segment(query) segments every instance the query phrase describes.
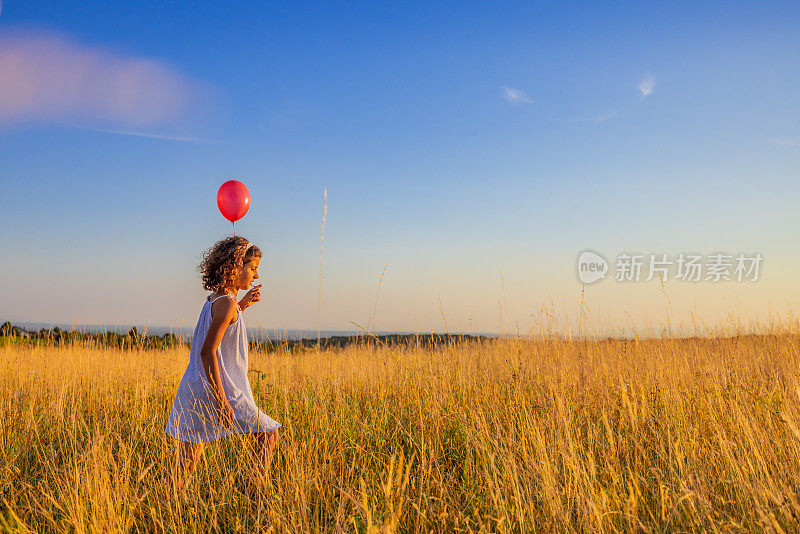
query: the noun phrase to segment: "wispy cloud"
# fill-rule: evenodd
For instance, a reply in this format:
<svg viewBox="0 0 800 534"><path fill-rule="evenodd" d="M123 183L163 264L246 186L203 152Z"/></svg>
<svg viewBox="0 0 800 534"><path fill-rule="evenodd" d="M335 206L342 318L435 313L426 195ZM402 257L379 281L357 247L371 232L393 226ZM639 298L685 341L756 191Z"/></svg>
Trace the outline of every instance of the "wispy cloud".
<svg viewBox="0 0 800 534"><path fill-rule="evenodd" d="M596 116L588 120L591 122L599 123L607 121L617 117L617 111L613 111L608 113Z"/></svg>
<svg viewBox="0 0 800 534"><path fill-rule="evenodd" d="M655 75L649 74L642 79L638 85L638 88L643 98L652 94L655 86L656 80Z"/></svg>
<svg viewBox="0 0 800 534"><path fill-rule="evenodd" d="M186 136L162 134L144 131L126 130L119 130L99 128L87 127L79 125L71 125L79 128L118 135L130 136L154 139L184 142L211 143L217 144L221 142L215 140Z"/></svg>
<svg viewBox="0 0 800 534"><path fill-rule="evenodd" d="M796 138L777 138L770 141L770 142L775 145L783 147L800 147L800 139Z"/></svg>
<svg viewBox="0 0 800 534"><path fill-rule="evenodd" d="M513 104L531 103L532 101L525 93L520 90L512 88L505 86L500 86L501 90L501 95L504 99Z"/></svg>
<svg viewBox="0 0 800 534"><path fill-rule="evenodd" d="M34 121L67 121L87 123L125 130L149 129L172 125L188 114L190 105L201 93L199 85L156 60L120 55L104 49L82 45L62 36L50 34L16 34L0 37L0 124Z"/></svg>
<svg viewBox="0 0 800 534"><path fill-rule="evenodd" d="M611 120L615 118L619 115L619 111L612 111L607 113L599 115L589 117L579 118L575 118L563 119L570 122L595 123L602 123Z"/></svg>
<svg viewBox="0 0 800 534"><path fill-rule="evenodd" d="M611 111L592 116L587 116L580 118L564 119L572 122L595 123L603 123L624 115L632 108L637 105L636 99L630 98L631 101L623 105L617 107ZM656 82L656 78L653 74L648 74L641 80L637 86L641 94L642 98L646 98L653 93ZM640 99L637 104L642 104Z"/></svg>

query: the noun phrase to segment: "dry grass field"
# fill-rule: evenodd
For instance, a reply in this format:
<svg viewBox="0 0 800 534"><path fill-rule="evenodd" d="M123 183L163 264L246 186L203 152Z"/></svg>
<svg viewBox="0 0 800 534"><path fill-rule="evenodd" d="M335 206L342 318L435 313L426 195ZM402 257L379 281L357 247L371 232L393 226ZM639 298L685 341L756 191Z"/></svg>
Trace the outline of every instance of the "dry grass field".
<svg viewBox="0 0 800 534"><path fill-rule="evenodd" d="M188 531L367 532L698 531L798 531L800 520L800 336L788 331L769 334L710 338L588 341L504 340L426 348L416 347L354 346L334 351L251 353L251 384L260 407L284 425L272 465L270 485L257 493L247 489L247 441L233 438L210 445L183 498L171 500L164 488L175 450L163 431L167 415L189 355L186 348L163 351L117 350L77 346L25 346L7 342L0 349L0 526L5 531Z"/></svg>

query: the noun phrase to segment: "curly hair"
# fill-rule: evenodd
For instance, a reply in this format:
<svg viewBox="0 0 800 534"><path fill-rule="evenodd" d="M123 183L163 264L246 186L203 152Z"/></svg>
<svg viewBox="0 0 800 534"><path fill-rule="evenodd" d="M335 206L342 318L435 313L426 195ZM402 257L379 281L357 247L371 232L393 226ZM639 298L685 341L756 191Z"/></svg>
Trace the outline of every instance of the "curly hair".
<svg viewBox="0 0 800 534"><path fill-rule="evenodd" d="M256 245L246 248L250 241L240 236L232 236L219 241L203 253L201 261L197 269L201 274L203 286L206 290L216 290L234 286L236 280L240 274L244 264L253 259L262 257L262 252Z"/></svg>

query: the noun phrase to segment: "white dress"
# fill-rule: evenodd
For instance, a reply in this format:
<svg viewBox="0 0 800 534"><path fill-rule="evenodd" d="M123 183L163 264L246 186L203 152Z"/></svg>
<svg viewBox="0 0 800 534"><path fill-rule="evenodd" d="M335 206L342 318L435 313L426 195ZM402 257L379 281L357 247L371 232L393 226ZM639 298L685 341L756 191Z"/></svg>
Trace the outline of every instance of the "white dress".
<svg viewBox="0 0 800 534"><path fill-rule="evenodd" d="M167 434L181 441L197 443L214 441L230 435L268 432L282 426L257 407L247 375L248 365L248 342L245 323L239 309L237 321L227 327L216 354L218 359L223 389L235 415L234 421L229 428L224 428L219 421L216 404L202 364L201 350L211 322L211 312L212 302L209 295L206 300L192 338L189 364L179 386L165 430ZM219 298L234 298L229 295L224 295Z"/></svg>

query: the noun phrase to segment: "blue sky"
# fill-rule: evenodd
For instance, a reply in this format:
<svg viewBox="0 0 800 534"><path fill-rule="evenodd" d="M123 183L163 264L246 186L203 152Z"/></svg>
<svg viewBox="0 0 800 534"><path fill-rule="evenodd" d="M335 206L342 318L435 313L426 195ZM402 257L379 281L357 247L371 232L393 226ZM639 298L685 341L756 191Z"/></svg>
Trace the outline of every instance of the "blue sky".
<svg viewBox="0 0 800 534"><path fill-rule="evenodd" d="M793 275L800 263L793 238L800 157L800 41L797 36L800 7L795 3L666 4L662 3L343 3L27 2L5 0L0 13L0 231L2 239L0 319L193 326L204 294L194 269L199 253L231 230L214 203L216 189L225 179L240 179L251 189L252 209L236 227L263 248L264 301L247 312L250 323L270 328L316 327L322 191L327 188L322 327L343 330L370 321L381 271L387 266L373 323L380 330L442 329L475 331L528 330L537 311L552 301L573 316L582 290L574 272L577 253L588 247L605 253L762 252L763 276L753 284L666 283L675 317L685 318L693 305L708 322L722 321L732 311L743 316L795 310L800 296ZM611 323L645 324L665 318L664 297L653 283L623 284L608 280L586 289L585 302Z"/></svg>

